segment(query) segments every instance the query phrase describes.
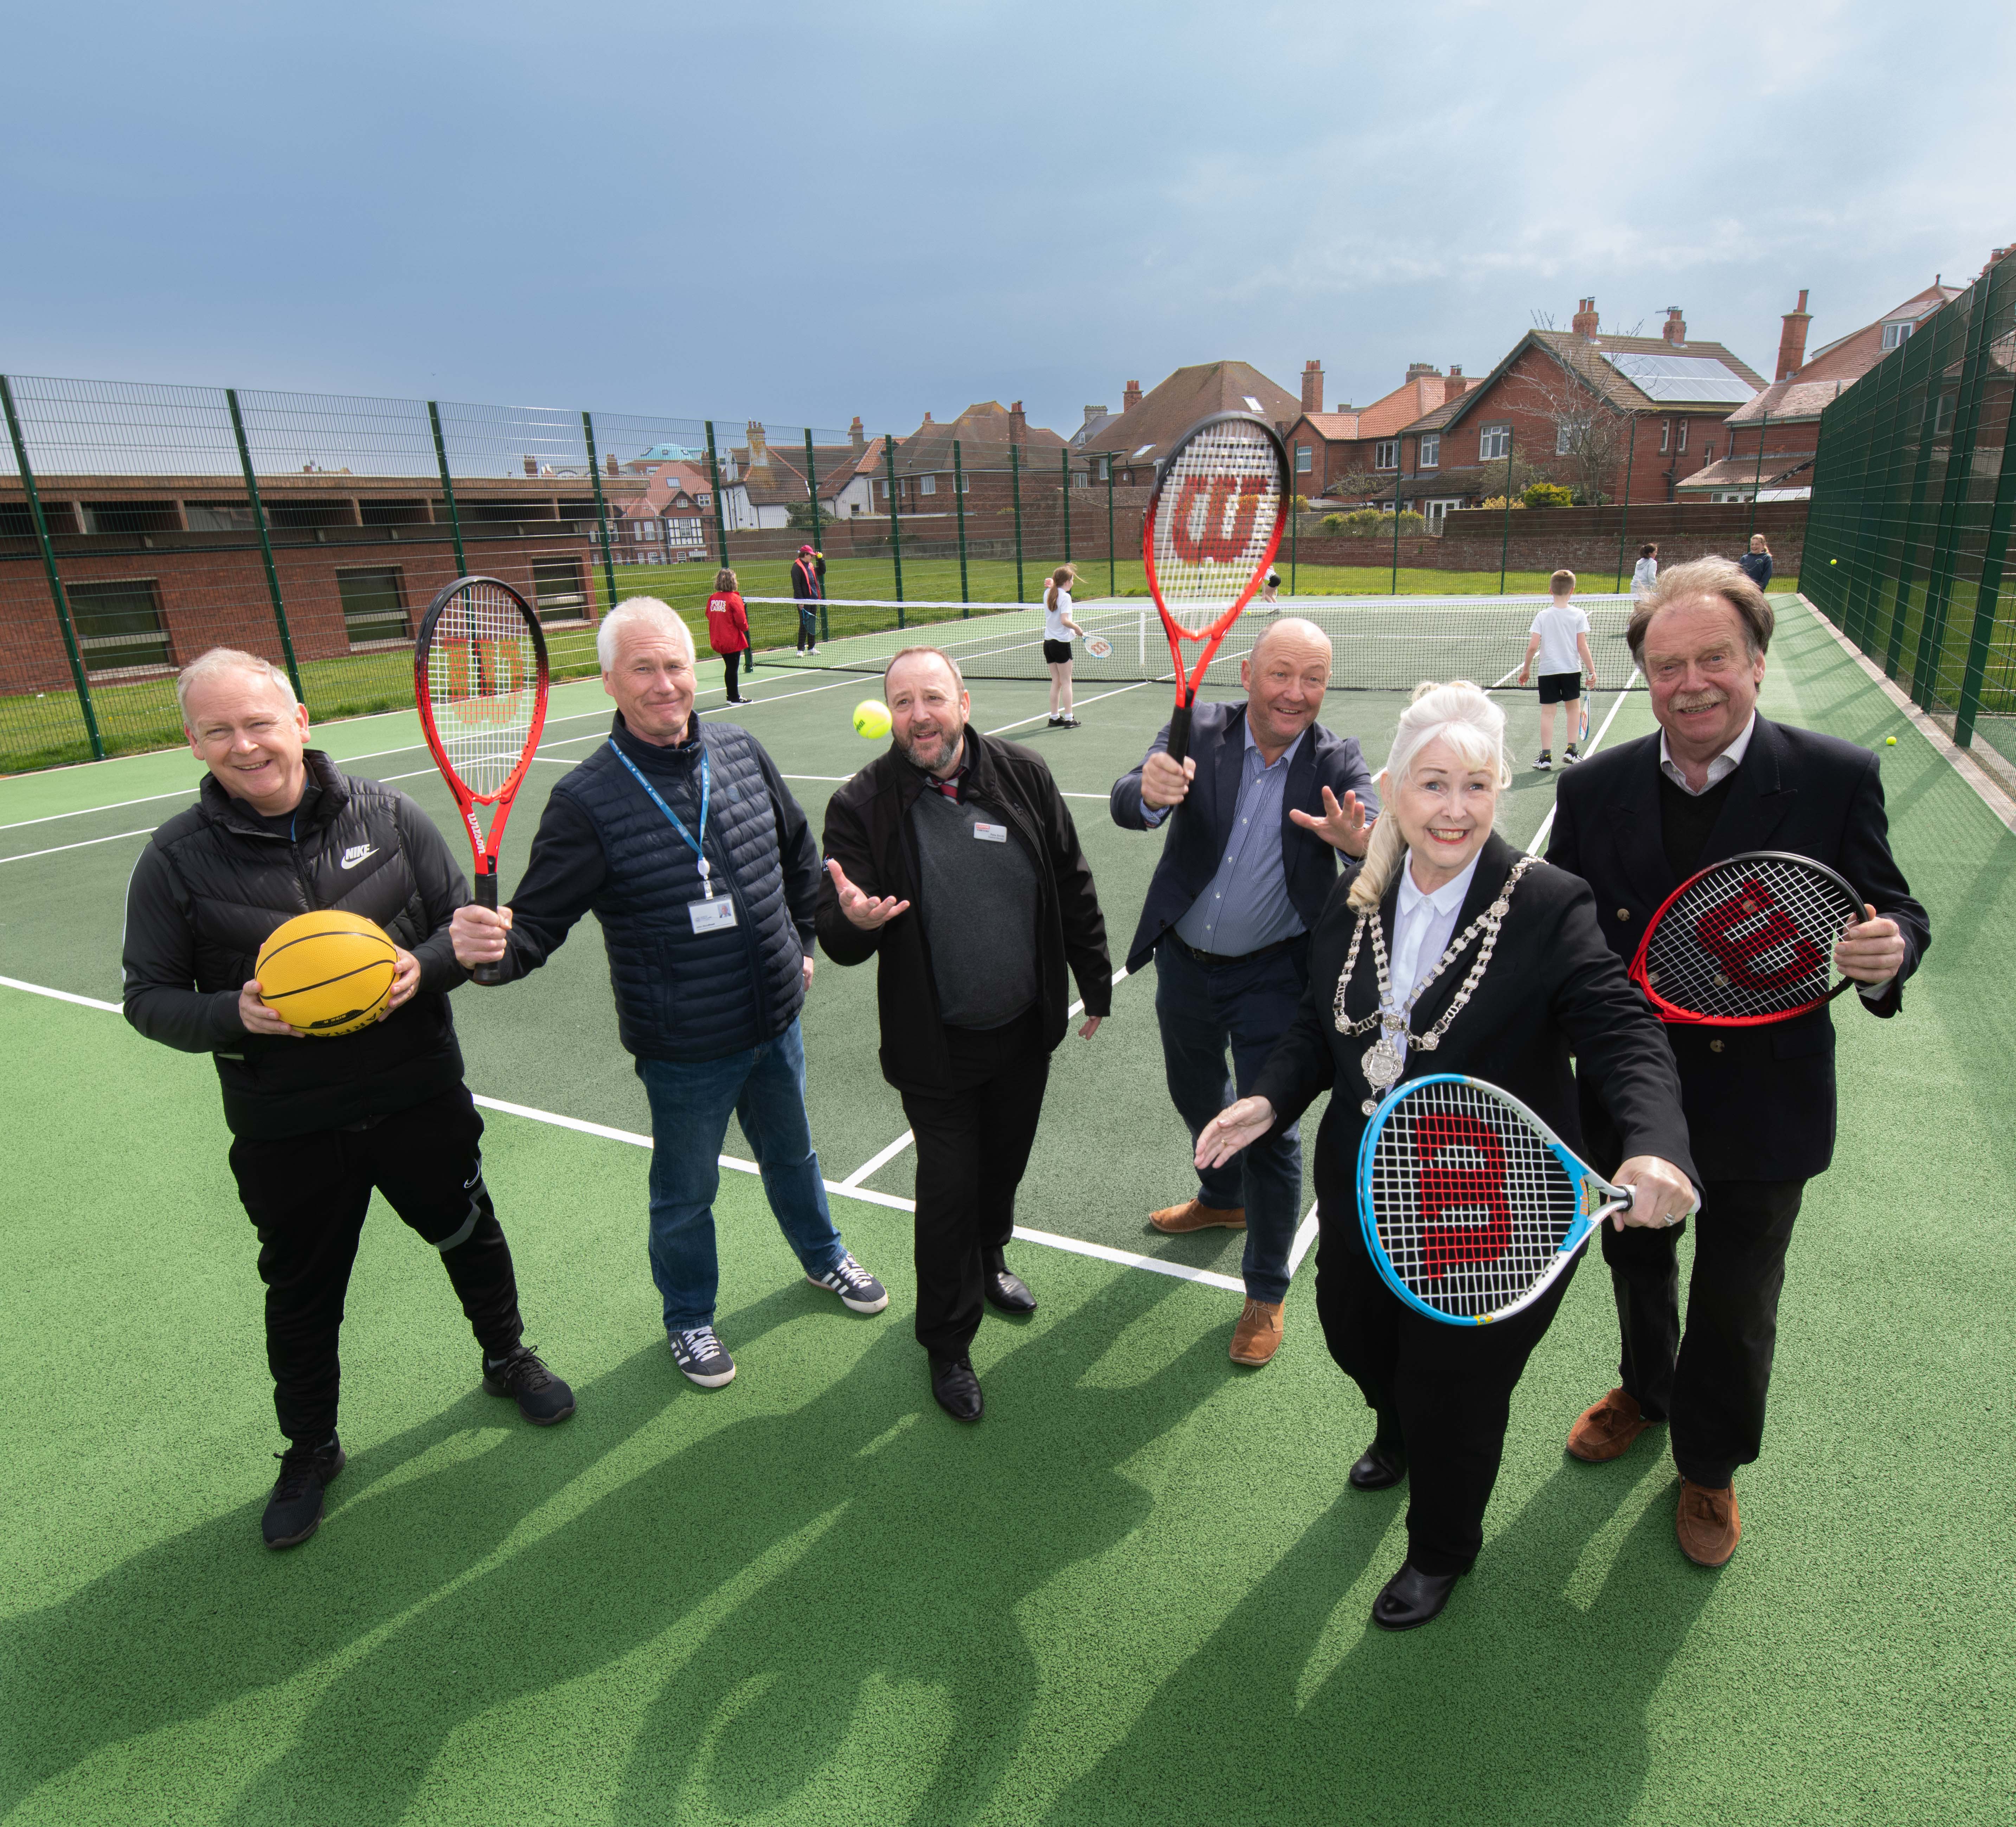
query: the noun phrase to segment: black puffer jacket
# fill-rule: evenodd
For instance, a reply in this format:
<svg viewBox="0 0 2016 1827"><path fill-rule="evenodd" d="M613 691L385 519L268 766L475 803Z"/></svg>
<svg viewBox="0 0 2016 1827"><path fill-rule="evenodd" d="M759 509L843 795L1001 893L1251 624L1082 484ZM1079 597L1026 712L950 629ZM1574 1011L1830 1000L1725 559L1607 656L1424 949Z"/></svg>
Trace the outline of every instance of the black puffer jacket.
<svg viewBox="0 0 2016 1827"><path fill-rule="evenodd" d="M261 1139L305 1133L407 1108L458 1083L463 1068L446 994L466 976L455 960L445 928L454 909L470 899L466 883L437 829L409 797L369 779L342 775L322 751L307 751L308 786L290 834L269 830L254 811L206 776L196 804L162 824L142 854L129 882L124 950L124 1014L143 1035L184 1050L213 1053L222 1086L225 1117L234 1134ZM348 1036L304 1039L249 1035L238 1018L237 1000L265 939L288 918L316 909L341 909L370 917L421 963L420 991L389 1018Z"/></svg>

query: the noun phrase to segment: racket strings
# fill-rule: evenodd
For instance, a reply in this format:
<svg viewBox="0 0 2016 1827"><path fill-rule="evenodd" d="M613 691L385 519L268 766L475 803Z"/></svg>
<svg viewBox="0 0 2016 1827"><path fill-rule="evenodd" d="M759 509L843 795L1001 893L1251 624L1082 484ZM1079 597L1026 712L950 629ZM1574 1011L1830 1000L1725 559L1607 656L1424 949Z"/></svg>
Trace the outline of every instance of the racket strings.
<svg viewBox="0 0 2016 1827"><path fill-rule="evenodd" d="M1173 455L1161 481L1154 505L1152 540L1157 592L1166 611L1183 631L1199 638L1244 594L1269 553L1283 505L1279 466L1272 441L1260 427L1234 420L1200 430Z"/></svg>
<svg viewBox="0 0 2016 1827"><path fill-rule="evenodd" d="M1831 987L1833 946L1845 924L1862 917L1862 910L1831 876L1791 859L1753 857L1731 859L1687 885L1662 914L1647 937L1643 963L1646 983L1663 1002L1687 1012L1725 1020L1784 1014L1824 1000Z"/></svg>
<svg viewBox="0 0 2016 1827"><path fill-rule="evenodd" d="M478 583L466 589L447 605L435 623L428 658L428 683L436 729L451 767L473 798L488 799L500 792L518 768L530 731L538 695L538 651L523 612L511 596L493 587Z"/></svg>
<svg viewBox="0 0 2016 1827"><path fill-rule="evenodd" d="M1424 1303L1453 1318L1473 1319L1500 1311L1532 1289L1554 1265L1565 1237L1585 1210L1582 1191L1544 1141L1510 1108L1473 1086L1439 1083L1421 1086L1392 1107L1374 1142L1369 1185L1370 1211L1378 1242L1401 1283Z"/></svg>

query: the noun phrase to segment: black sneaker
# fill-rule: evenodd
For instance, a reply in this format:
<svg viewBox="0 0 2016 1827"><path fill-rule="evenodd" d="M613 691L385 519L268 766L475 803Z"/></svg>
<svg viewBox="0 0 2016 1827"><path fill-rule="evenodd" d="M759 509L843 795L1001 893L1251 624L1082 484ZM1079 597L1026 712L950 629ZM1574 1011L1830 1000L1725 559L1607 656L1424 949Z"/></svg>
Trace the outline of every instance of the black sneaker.
<svg viewBox="0 0 2016 1827"><path fill-rule="evenodd" d="M291 1447L278 1455L282 1468L262 1518L262 1535L268 1548L281 1551L300 1544L315 1533L323 1516L325 1487L344 1468L347 1458L334 1435L320 1448Z"/></svg>
<svg viewBox="0 0 2016 1827"><path fill-rule="evenodd" d="M711 1389L720 1387L733 1380L736 1372L735 1363L720 1344L711 1325L669 1332L666 1339L678 1368L697 1386Z"/></svg>
<svg viewBox="0 0 2016 1827"><path fill-rule="evenodd" d="M563 1420L575 1412L575 1398L569 1386L549 1371L532 1348L520 1343L499 1360L484 1360L482 1386L488 1394L514 1398L524 1417L535 1425L549 1425Z"/></svg>
<svg viewBox="0 0 2016 1827"><path fill-rule="evenodd" d="M1550 750L1542 749L1534 765L1535 769L1541 771L1549 771L1553 768L1553 763Z"/></svg>
<svg viewBox="0 0 2016 1827"><path fill-rule="evenodd" d="M805 1279L812 1285L837 1294L844 1305L858 1313L873 1313L883 1310L888 1304L888 1295L884 1286L847 1252L838 1264L823 1276L808 1275Z"/></svg>

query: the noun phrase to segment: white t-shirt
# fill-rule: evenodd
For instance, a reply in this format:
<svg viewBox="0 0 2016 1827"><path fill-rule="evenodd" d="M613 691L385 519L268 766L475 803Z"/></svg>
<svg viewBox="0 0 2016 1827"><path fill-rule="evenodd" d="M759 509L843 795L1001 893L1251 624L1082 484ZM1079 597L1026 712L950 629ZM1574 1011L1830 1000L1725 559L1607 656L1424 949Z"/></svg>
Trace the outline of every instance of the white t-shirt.
<svg viewBox="0 0 2016 1827"><path fill-rule="evenodd" d="M1586 613L1570 600L1550 603L1535 616L1528 632L1539 634L1541 640L1536 659L1538 675L1543 676L1582 672L1582 661L1576 643L1577 636L1588 633L1591 625Z"/></svg>
<svg viewBox="0 0 2016 1827"><path fill-rule="evenodd" d="M1072 596L1068 590L1060 587L1055 593L1055 607L1045 608L1045 638L1049 640L1067 642L1072 638L1071 631L1064 622L1072 606Z"/></svg>
<svg viewBox="0 0 2016 1827"><path fill-rule="evenodd" d="M1641 558L1634 564L1631 588L1633 596L1649 594L1655 586L1658 568L1657 559Z"/></svg>

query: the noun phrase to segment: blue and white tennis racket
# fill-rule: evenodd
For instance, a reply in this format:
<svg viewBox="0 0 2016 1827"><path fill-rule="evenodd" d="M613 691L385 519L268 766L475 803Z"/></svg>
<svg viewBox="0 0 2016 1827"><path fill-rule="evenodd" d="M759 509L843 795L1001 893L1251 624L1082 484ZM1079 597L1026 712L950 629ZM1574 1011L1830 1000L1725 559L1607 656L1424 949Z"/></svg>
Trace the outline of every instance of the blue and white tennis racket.
<svg viewBox="0 0 2016 1827"><path fill-rule="evenodd" d="M1377 1272L1400 1299L1431 1319L1455 1325L1487 1324L1528 1306L1565 1270L1602 1222L1633 1205L1633 1189L1609 1183L1575 1155L1532 1110L1504 1091L1476 1078L1444 1073L1406 1082L1393 1089L1375 1110L1363 1134L1358 1162L1359 1208L1364 1238Z"/></svg>

